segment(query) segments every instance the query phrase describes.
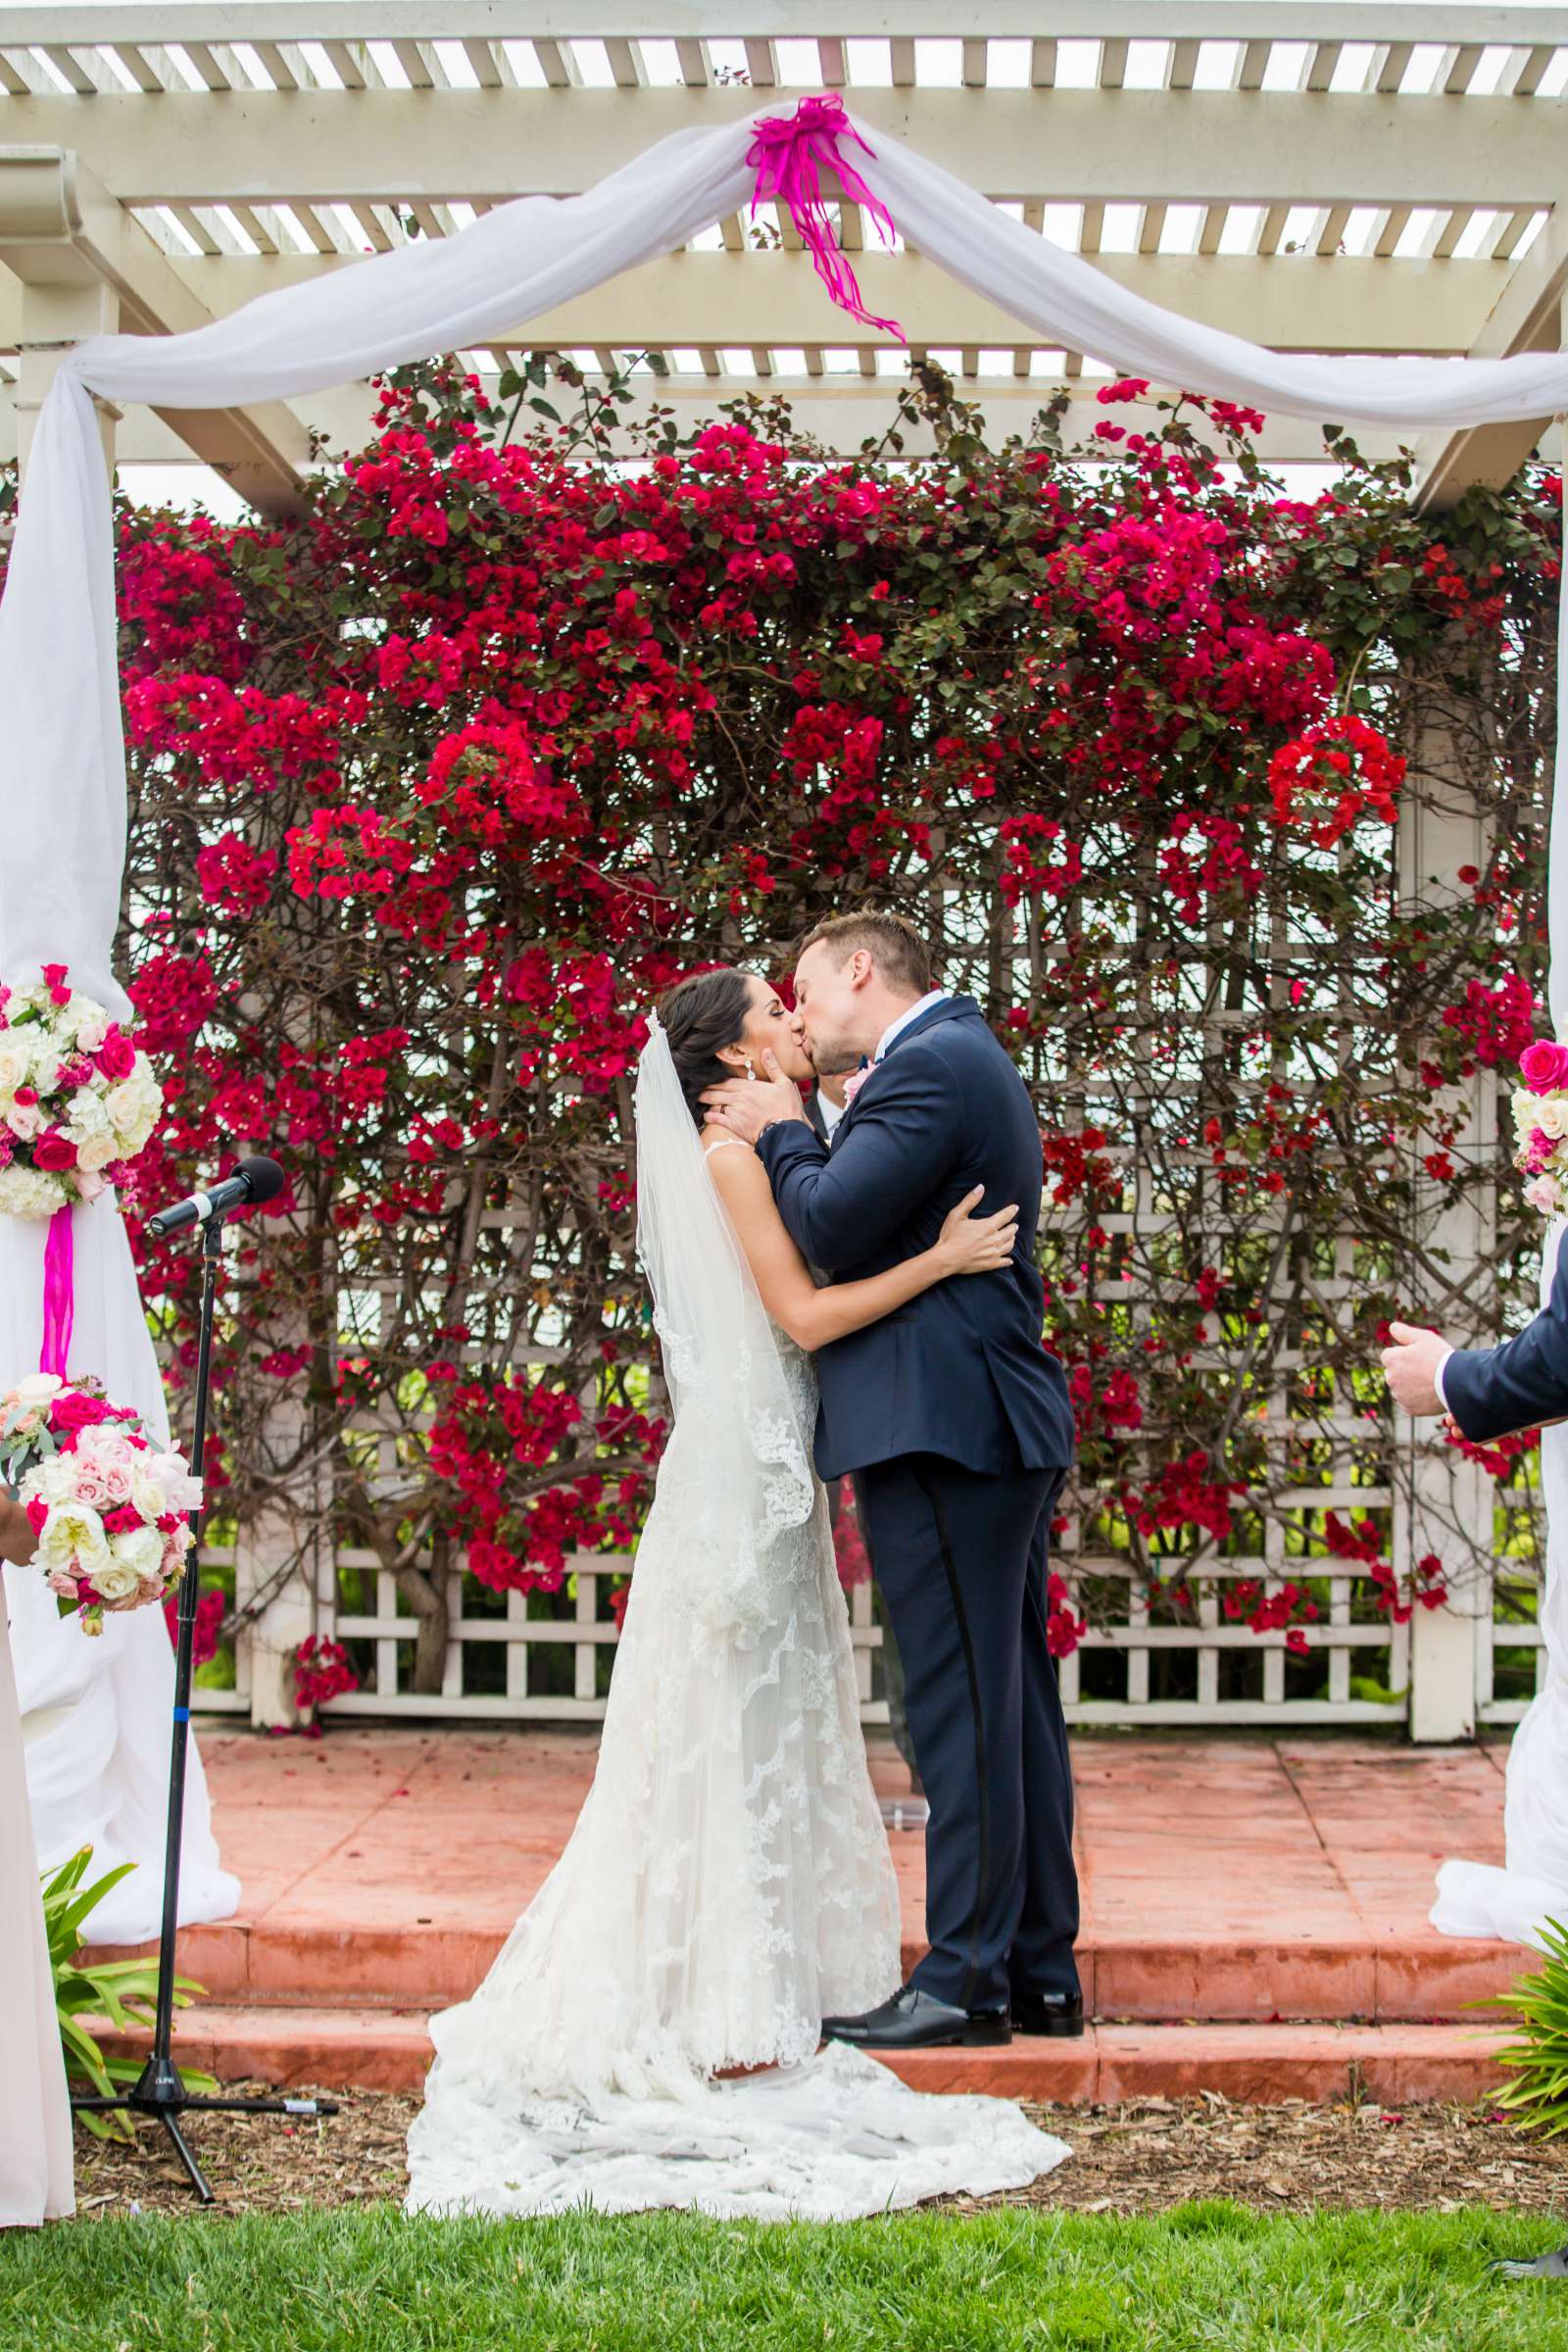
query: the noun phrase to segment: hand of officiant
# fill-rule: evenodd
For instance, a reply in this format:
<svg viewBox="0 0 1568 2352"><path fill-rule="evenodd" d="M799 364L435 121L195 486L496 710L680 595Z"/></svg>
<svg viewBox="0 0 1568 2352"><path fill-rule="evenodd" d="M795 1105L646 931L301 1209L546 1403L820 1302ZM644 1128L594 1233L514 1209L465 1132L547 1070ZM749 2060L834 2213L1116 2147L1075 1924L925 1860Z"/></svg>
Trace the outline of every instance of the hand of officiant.
<svg viewBox="0 0 1568 2352"><path fill-rule="evenodd" d="M808 1124L801 1092L795 1082L783 1074L771 1051L763 1051L765 1077L728 1080L705 1091L703 1098L712 1116L733 1133L754 1146L765 1125L793 1119Z"/></svg>
<svg viewBox="0 0 1568 2352"><path fill-rule="evenodd" d="M1387 1383L1396 1402L1413 1418L1436 1416L1446 1410L1437 1385L1437 1373L1451 1348L1439 1332L1393 1322L1389 1327L1392 1344L1382 1350L1382 1363Z"/></svg>

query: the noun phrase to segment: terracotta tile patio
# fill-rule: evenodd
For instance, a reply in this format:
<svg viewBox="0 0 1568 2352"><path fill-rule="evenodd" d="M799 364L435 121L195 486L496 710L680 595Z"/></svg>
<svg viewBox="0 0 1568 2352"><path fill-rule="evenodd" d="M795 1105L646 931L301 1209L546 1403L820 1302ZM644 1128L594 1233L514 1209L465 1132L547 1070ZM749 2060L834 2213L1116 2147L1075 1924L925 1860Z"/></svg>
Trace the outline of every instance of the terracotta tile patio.
<svg viewBox="0 0 1568 2352"><path fill-rule="evenodd" d="M939 2087L1006 2086L1022 2095L1108 2098L1200 2085L1240 2097L1334 2094L1354 2067L1387 2097L1475 2093L1494 2078L1488 2036L1462 2005L1502 1987L1528 1959L1520 1948L1441 1938L1426 1923L1436 1866L1446 1855L1501 1859L1502 1747L1416 1750L1370 1740L1294 1738L1089 1737L1075 1741L1083 1906L1082 1976L1098 2025L1078 2045L1016 2041L1009 2052L928 2055L910 2074ZM208 1991L181 2034L191 2061L284 2081L417 2082L426 2057L425 2013L471 1990L567 1837L592 1771L594 1740L578 1733L333 1731L316 1744L207 1731L202 1736L224 1859L245 1886L237 1919L184 1934L180 1961ZM921 1948L923 1837L892 1833L905 1909L906 1962ZM885 1795L906 1790L908 1779L892 1747L879 1747L872 1768Z"/></svg>

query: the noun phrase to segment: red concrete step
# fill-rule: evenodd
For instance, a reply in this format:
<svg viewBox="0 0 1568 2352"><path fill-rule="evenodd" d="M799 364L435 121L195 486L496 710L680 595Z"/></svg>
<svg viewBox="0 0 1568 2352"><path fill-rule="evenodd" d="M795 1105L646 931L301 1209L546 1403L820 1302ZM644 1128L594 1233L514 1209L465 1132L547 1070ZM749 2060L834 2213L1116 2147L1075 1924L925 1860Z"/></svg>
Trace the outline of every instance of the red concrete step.
<svg viewBox="0 0 1568 2352"><path fill-rule="evenodd" d="M1266 2023L1278 2019L1394 2024L1464 2018L1467 2004L1504 1989L1528 1958L1518 1947L1463 1941L1409 1932L1365 1930L1358 1938L1314 1934L1308 1925L1294 1936L1268 1939L1169 1929L1122 1936L1091 1931L1078 1951L1087 2006L1098 2016L1151 2023L1205 2022ZM179 1965L219 2006L430 2010L469 1996L505 1939L496 1929L404 1919L401 1924L302 1924L265 1919L191 1928L180 1936ZM903 1954L906 1976L924 1947L910 1937Z"/></svg>
<svg viewBox="0 0 1568 2352"><path fill-rule="evenodd" d="M897 2061L900 2077L922 2089L943 2093L979 2092L1056 2103L1108 2103L1150 2096L1177 2097L1213 2090L1238 2103L1267 2103L1295 2097L1326 2102L1359 2090L1385 2103L1477 2098L1503 2080L1494 2058L1503 2036L1454 2025L1208 2024L1099 2025L1075 2042L1019 2037L1003 2049L922 2051ZM228 2081L253 2080L279 2085L414 2091L420 2086L431 2053L424 2013L382 2009L199 2007L182 2015L175 2032L177 2061ZM141 2050L145 2036L105 2034L106 2045L124 2054Z"/></svg>

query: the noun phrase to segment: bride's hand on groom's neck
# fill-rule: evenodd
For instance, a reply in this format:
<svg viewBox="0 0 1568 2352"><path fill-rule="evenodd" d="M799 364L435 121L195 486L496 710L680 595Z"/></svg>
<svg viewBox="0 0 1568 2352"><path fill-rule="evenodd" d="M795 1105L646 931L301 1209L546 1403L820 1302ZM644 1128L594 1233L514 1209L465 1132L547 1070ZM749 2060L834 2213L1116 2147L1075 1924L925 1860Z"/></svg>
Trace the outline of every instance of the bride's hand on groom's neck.
<svg viewBox="0 0 1568 2352"><path fill-rule="evenodd" d="M755 1144L765 1126L792 1119L808 1123L802 1094L794 1081L782 1073L772 1051L763 1051L765 1077L730 1079L705 1091L703 1099L711 1118L748 1143Z"/></svg>

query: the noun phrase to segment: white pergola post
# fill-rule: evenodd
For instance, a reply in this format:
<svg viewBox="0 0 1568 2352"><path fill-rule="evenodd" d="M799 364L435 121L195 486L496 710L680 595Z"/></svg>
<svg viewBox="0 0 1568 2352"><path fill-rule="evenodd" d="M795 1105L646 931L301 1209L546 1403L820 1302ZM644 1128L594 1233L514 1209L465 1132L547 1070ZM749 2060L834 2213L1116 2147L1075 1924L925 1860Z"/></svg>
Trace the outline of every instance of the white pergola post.
<svg viewBox="0 0 1568 2352"><path fill-rule="evenodd" d="M297 1646L317 1630L318 1558L314 1538L301 1548L301 1530L311 1531L313 1510L321 1501L319 1473L301 1478L286 1498L281 1494L248 1516L238 1530L235 1553L235 1602L240 1609L255 1607L256 1613L240 1635L242 1687L248 1687L251 1724L262 1729L292 1728L299 1718L294 1695L293 1663ZM276 1404L268 1416L267 1439L272 1461L283 1464L305 1451L311 1410L296 1399Z"/></svg>
<svg viewBox="0 0 1568 2352"><path fill-rule="evenodd" d="M120 302L117 292L100 281L69 284L25 284L22 290L22 335L18 344L19 371L16 398L19 466L24 479L38 416L64 351L76 342L94 335L120 331ZM95 401L107 469L113 479L116 427L121 412L108 402Z"/></svg>
<svg viewBox="0 0 1568 2352"><path fill-rule="evenodd" d="M1394 1563L1403 1588L1416 1561L1435 1553L1445 1569L1449 1597L1435 1611L1416 1605L1410 1626L1409 1736L1419 1742L1470 1738L1476 1723L1477 1651L1482 1623L1491 1616L1494 1495L1491 1477L1443 1443L1439 1423L1400 1420L1396 1431ZM1455 876L1462 866L1486 867L1489 827L1466 777L1455 713L1427 710L1412 748L1409 785L1397 832L1398 892L1403 906L1430 906L1463 895ZM1445 1188L1417 1170L1414 1235L1422 1259L1406 1313L1463 1345L1488 1345L1499 1335L1484 1321L1490 1284L1476 1275L1491 1253L1494 1232L1494 1195L1490 1183L1472 1184L1458 1202L1445 1201ZM1434 1096L1434 1105L1465 1114L1456 1152L1486 1167L1495 1145L1497 1095L1493 1073L1484 1071Z"/></svg>

